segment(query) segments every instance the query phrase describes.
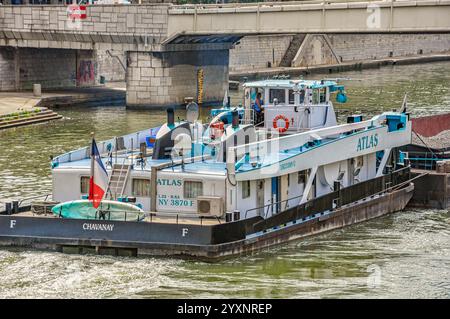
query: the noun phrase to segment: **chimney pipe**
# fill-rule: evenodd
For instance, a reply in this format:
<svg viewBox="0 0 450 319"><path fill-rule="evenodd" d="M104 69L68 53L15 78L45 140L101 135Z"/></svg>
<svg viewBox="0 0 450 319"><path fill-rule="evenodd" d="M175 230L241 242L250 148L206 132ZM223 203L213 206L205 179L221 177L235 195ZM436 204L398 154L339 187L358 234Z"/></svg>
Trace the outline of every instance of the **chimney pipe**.
<svg viewBox="0 0 450 319"><path fill-rule="evenodd" d="M232 113L232 127L234 128L238 128L239 126L239 115L237 110L233 110Z"/></svg>
<svg viewBox="0 0 450 319"><path fill-rule="evenodd" d="M174 109L171 107L170 106L167 110L167 125L170 127L174 126L175 122L174 113Z"/></svg>

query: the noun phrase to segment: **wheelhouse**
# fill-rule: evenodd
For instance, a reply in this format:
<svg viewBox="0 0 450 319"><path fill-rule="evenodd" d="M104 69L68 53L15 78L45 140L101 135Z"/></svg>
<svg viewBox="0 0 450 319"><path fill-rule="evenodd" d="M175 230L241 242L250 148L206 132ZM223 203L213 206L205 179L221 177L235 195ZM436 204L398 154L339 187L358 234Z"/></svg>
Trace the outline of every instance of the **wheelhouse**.
<svg viewBox="0 0 450 319"><path fill-rule="evenodd" d="M252 121L257 125L264 127L266 129L275 129L282 133L298 132L323 127L337 125L333 104L331 101L333 93L336 93L336 100L341 103L346 101L344 86L338 85L336 81L324 80L284 80L274 79L248 82L243 85L244 89L244 108L247 121Z"/></svg>

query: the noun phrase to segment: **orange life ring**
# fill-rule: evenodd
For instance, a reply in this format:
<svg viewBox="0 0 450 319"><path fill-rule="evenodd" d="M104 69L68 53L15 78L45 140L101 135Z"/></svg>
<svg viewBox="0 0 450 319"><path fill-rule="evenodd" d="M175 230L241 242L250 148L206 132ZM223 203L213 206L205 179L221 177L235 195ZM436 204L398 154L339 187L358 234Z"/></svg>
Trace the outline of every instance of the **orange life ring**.
<svg viewBox="0 0 450 319"><path fill-rule="evenodd" d="M273 128L278 130L279 133L282 133L287 131L289 127L290 123L289 124L289 119L283 115L279 114L273 120ZM285 124L285 126L283 127L278 127L277 123L280 119L284 120Z"/></svg>

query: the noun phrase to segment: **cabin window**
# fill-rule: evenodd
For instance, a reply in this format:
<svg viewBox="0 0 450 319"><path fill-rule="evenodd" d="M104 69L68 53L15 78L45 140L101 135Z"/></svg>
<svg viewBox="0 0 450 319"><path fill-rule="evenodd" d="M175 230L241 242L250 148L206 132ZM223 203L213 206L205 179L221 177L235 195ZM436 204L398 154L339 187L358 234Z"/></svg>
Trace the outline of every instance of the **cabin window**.
<svg viewBox="0 0 450 319"><path fill-rule="evenodd" d="M289 100L289 104L295 104L295 97L294 92L291 88L291 90L289 90L288 96Z"/></svg>
<svg viewBox="0 0 450 319"><path fill-rule="evenodd" d="M136 197L150 197L150 180L148 179L133 179L132 182L132 195Z"/></svg>
<svg viewBox="0 0 450 319"><path fill-rule="evenodd" d="M305 171L299 171L298 174L298 184L304 184L306 182L307 172Z"/></svg>
<svg viewBox="0 0 450 319"><path fill-rule="evenodd" d="M244 199L250 197L250 181L246 181L242 182L242 198Z"/></svg>
<svg viewBox="0 0 450 319"><path fill-rule="evenodd" d="M88 176L81 176L80 181L80 190L81 194L88 194L89 190L89 183L90 177Z"/></svg>
<svg viewBox="0 0 450 319"><path fill-rule="evenodd" d="M319 90L319 97L320 103L325 103L326 101L326 90L327 89L323 88Z"/></svg>
<svg viewBox="0 0 450 319"><path fill-rule="evenodd" d="M194 199L203 195L203 183L199 181L184 181L184 198L189 199L187 198Z"/></svg>
<svg viewBox="0 0 450 319"><path fill-rule="evenodd" d="M300 99L299 102L301 104L303 104L305 99L305 90L300 90L299 99Z"/></svg>
<svg viewBox="0 0 450 319"><path fill-rule="evenodd" d="M285 89L270 89L269 92L269 103L273 104L275 98L277 99L278 103L278 104L285 103Z"/></svg>
<svg viewBox="0 0 450 319"><path fill-rule="evenodd" d="M317 89L313 89L312 96L312 104L319 104L319 90Z"/></svg>

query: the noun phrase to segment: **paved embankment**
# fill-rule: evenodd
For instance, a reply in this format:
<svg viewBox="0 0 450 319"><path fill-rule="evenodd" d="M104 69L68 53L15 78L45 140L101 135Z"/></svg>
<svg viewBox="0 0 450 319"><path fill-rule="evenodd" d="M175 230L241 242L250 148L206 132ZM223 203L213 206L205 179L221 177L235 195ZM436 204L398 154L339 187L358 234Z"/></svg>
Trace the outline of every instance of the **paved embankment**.
<svg viewBox="0 0 450 319"><path fill-rule="evenodd" d="M65 106L103 104L125 104L125 87L123 83L114 83L104 87L100 87L77 89L69 89L45 92L39 97L34 96L32 92L0 92L0 129L4 129L58 119L63 117L50 109Z"/></svg>
<svg viewBox="0 0 450 319"><path fill-rule="evenodd" d="M280 67L259 69L255 69L244 71L238 71L230 72L229 78L232 80L238 80L243 77L254 78L272 76L286 74L286 75L297 76L311 74L321 74L326 73L328 74L337 72L377 68L390 65L401 65L432 62L445 61L450 61L450 53L447 54L423 55L404 57L371 60L344 62L338 64L326 65L320 65L305 67Z"/></svg>

